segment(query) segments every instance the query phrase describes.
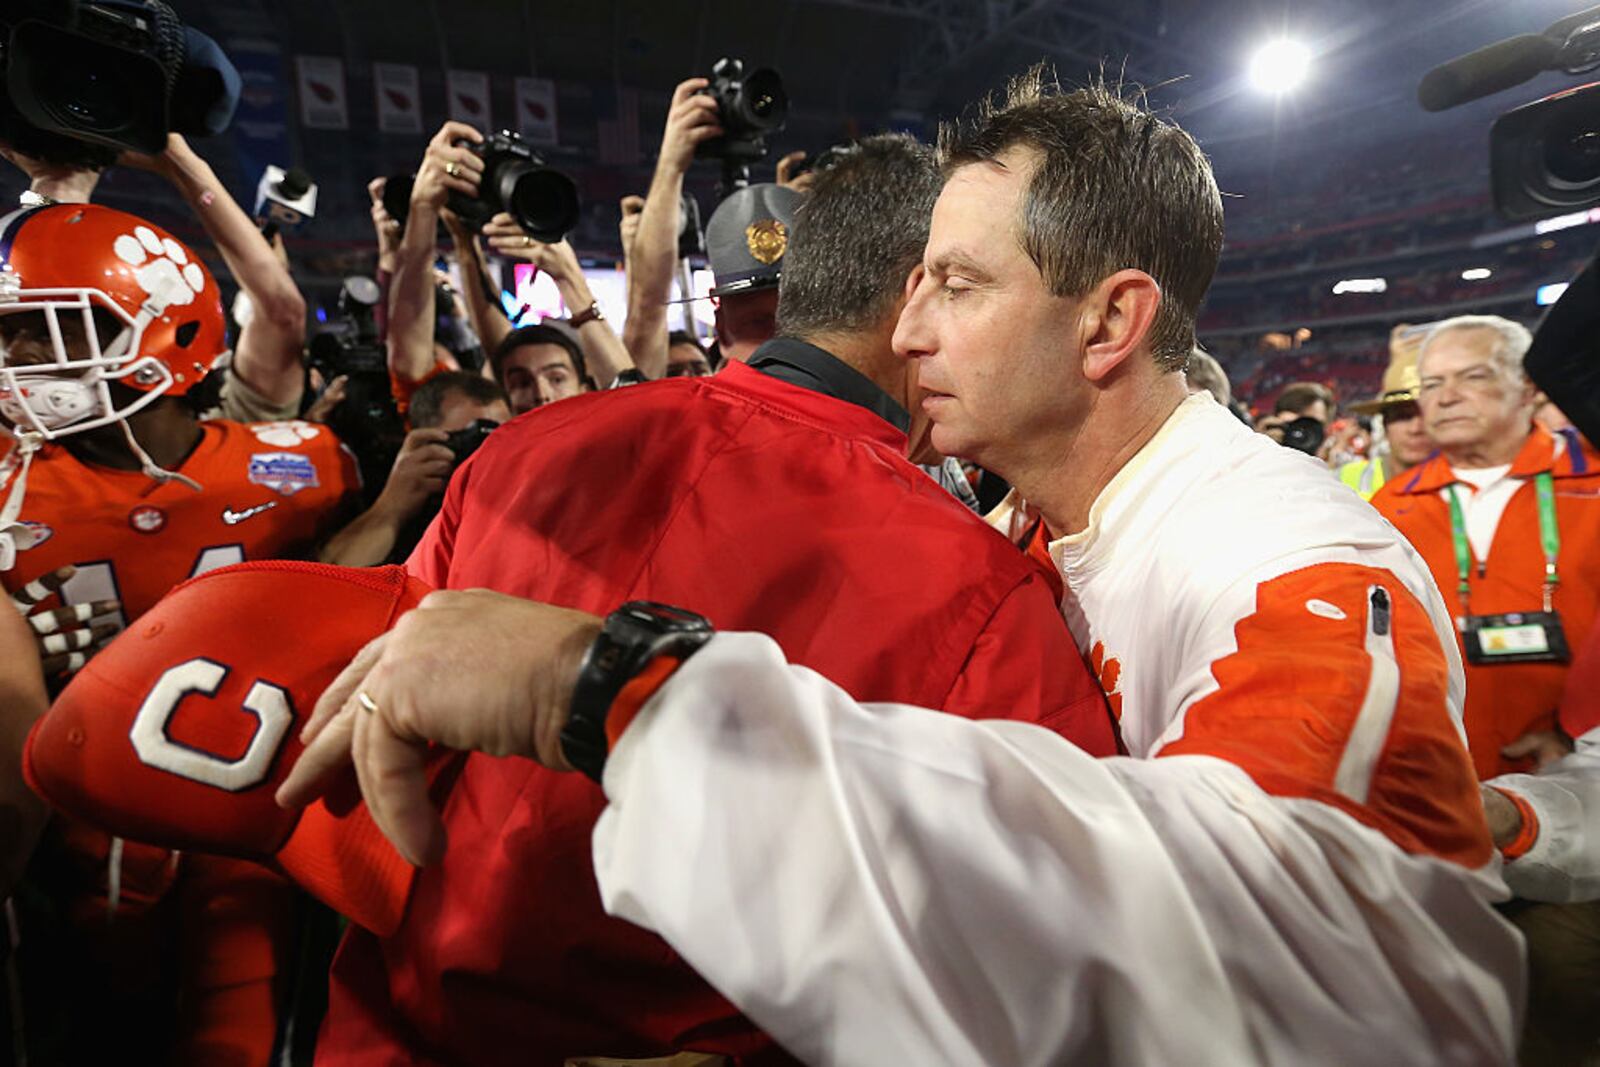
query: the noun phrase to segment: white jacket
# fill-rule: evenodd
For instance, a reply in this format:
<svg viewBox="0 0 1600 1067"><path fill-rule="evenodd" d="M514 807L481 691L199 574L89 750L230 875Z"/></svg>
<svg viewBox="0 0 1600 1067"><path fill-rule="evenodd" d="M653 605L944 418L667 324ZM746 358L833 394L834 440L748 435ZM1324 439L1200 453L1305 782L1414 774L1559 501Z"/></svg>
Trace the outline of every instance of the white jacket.
<svg viewBox="0 0 1600 1067"><path fill-rule="evenodd" d="M757 635L721 634L679 670L620 738L604 776L610 804L595 831L594 858L607 910L659 932L725 995L807 1062L823 1064L1509 1064L1523 999L1521 941L1489 905L1504 897L1459 729L1461 675L1443 606L1423 564L1379 515L1310 462L1253 434L1201 393L1184 404L1096 500L1087 530L1049 546L1067 584L1062 609L1118 711L1130 756L1096 761L1040 726L963 720L896 705L862 706Z"/></svg>

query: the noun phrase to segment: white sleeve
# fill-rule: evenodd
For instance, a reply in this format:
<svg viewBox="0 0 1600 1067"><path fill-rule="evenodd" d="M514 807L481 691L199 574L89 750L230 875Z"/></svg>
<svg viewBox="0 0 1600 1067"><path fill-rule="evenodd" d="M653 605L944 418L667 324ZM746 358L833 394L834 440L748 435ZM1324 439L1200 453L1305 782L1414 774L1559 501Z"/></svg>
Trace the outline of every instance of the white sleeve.
<svg viewBox="0 0 1600 1067"><path fill-rule="evenodd" d="M1538 837L1527 852L1504 866L1504 879L1514 894L1525 899L1557 903L1600 900L1600 726L1575 739L1575 751L1534 774L1507 774L1489 780L1486 784L1518 795L1532 807L1539 821Z"/></svg>
<svg viewBox="0 0 1600 1067"><path fill-rule="evenodd" d="M976 722L901 705L860 705L816 673L786 664L776 644L759 635L719 634L649 702L615 747L604 777L610 804L597 825L592 848L606 910L659 933L718 989L804 1061L815 1064L1346 1063L1379 1046L1387 1064L1510 1062L1520 1000L1520 942L1487 904L1499 883L1442 861L1410 856L1330 807L1266 796L1237 768L1206 756L1094 760L1044 728L1016 722Z"/></svg>

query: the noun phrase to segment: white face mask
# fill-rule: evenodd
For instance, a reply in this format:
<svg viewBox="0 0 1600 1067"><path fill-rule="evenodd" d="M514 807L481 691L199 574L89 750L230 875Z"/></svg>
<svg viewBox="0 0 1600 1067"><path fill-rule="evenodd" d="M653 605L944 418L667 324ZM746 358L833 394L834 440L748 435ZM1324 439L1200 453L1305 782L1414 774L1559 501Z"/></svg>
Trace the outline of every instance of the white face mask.
<svg viewBox="0 0 1600 1067"><path fill-rule="evenodd" d="M65 428L96 413L99 407L97 390L81 378L62 378L37 374L17 373L14 378L15 388L7 388L10 383L0 381L0 412L12 425L25 429L34 425L34 419L46 430L53 431Z"/></svg>

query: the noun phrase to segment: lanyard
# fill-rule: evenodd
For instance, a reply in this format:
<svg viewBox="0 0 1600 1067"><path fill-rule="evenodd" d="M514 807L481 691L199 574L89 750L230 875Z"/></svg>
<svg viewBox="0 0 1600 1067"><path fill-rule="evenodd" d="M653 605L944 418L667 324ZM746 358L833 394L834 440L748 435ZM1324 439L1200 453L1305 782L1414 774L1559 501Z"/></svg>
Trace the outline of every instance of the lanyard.
<svg viewBox="0 0 1600 1067"><path fill-rule="evenodd" d="M1560 581L1557 566L1560 547L1560 539L1553 490L1553 480L1549 472L1542 472L1535 477L1535 489L1545 567L1543 583L1543 611L1552 611L1554 592ZM1464 516L1455 486L1447 488L1453 542L1458 574L1458 593L1464 614L1469 614L1470 578L1474 560L1466 529Z"/></svg>

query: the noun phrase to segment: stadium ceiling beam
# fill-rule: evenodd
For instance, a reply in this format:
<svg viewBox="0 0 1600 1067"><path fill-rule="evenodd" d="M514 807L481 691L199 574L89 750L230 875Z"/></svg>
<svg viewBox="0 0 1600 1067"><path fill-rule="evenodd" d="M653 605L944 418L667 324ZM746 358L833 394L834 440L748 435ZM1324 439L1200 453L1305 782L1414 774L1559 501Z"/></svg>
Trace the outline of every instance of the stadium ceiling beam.
<svg viewBox="0 0 1600 1067"><path fill-rule="evenodd" d="M1060 0L808 0L812 3L902 18L921 24L901 50L903 61L897 80L897 105L925 111L941 82L989 45L1011 42L1033 48L1055 59L1097 68L1103 59L1136 80L1153 82L1161 79L1143 57L1159 54L1174 62L1187 62L1184 52L1162 41L1130 28L1109 15Z"/></svg>

